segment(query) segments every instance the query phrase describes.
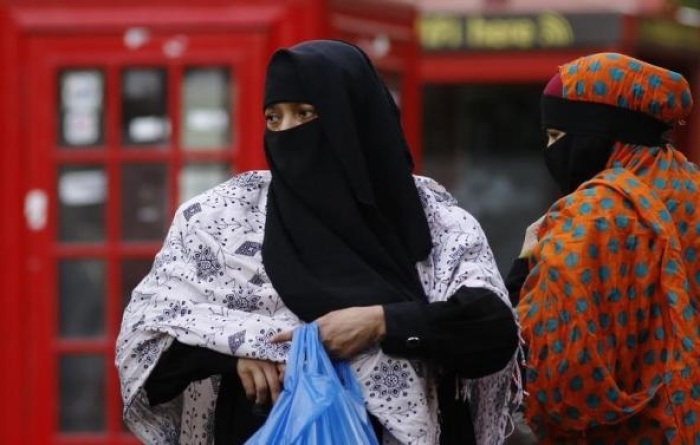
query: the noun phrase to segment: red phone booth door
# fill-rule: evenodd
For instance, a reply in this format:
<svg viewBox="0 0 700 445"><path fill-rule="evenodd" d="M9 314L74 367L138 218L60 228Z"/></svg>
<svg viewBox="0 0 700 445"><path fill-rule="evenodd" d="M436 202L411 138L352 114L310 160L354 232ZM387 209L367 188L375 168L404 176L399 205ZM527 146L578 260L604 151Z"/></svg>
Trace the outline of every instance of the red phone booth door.
<svg viewBox="0 0 700 445"><path fill-rule="evenodd" d="M26 216L29 233L27 305L29 309L25 339L29 357L27 380L28 425L24 425L27 444L119 444L136 443L122 424L118 379L114 365L114 347L123 311L131 290L149 270L177 205L193 195L227 179L233 171L251 168L259 154L244 151L243 147L260 148L256 133L263 123L259 113L266 41L260 36L223 33L158 34L139 27L115 35L65 36L61 35L32 37L26 42L27 66L24 139L28 150Z"/></svg>

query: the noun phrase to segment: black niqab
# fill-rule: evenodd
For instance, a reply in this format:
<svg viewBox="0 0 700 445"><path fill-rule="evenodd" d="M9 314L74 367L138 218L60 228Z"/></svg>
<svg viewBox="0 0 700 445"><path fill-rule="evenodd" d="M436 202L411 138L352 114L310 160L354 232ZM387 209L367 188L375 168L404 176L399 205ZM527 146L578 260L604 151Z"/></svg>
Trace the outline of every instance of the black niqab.
<svg viewBox="0 0 700 445"><path fill-rule="evenodd" d="M605 169L613 148L614 140L604 136L581 134L571 134L567 133L544 150L545 163L550 174L557 184L564 195L569 194L576 190L579 186Z"/></svg>
<svg viewBox="0 0 700 445"><path fill-rule="evenodd" d="M415 265L426 258L432 247L428 225L411 173L412 163L400 124L398 109L366 56L359 48L337 41L313 41L275 52L270 62L266 79L265 105L286 101L305 102L314 105L319 117L313 121L285 131L265 132L265 150L272 176L268 197L267 214L263 247L263 262L273 285L286 305L301 319L309 321L337 309L405 301L419 301L425 298Z"/></svg>
<svg viewBox="0 0 700 445"><path fill-rule="evenodd" d="M666 124L640 112L598 103L570 100L545 94L541 102L542 124L545 130L549 128L567 132L564 136L544 150L545 161L549 172L564 194L572 193L584 182L591 179L597 174L605 170L616 141L631 144L651 146L662 145L665 133L669 128Z"/></svg>

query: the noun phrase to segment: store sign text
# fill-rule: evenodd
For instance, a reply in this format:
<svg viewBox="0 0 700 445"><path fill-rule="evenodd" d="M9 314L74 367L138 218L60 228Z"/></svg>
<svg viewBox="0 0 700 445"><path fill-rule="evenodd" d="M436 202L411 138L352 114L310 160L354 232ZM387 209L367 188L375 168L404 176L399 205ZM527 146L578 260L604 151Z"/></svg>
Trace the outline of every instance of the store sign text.
<svg viewBox="0 0 700 445"><path fill-rule="evenodd" d="M575 36L571 25L565 17L556 13L549 12L534 16L508 16L504 17L431 15L422 17L419 25L422 47L427 50L483 49L487 50L551 48L572 46L575 42Z"/></svg>

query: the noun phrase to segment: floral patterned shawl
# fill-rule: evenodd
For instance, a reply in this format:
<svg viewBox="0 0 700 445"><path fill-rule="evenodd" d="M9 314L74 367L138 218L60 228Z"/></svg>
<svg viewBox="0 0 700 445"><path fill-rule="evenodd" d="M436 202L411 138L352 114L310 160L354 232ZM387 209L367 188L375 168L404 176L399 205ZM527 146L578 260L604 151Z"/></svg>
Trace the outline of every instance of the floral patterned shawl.
<svg viewBox="0 0 700 445"><path fill-rule="evenodd" d="M213 442L213 418L218 382L216 377L191 383L180 398L155 407L149 406L143 387L160 355L175 338L186 344L205 347L228 355L284 362L289 344L273 345L268 340L274 333L296 327L300 322L284 305L266 275L260 252L264 234L266 201L270 177L266 170L241 174L182 205L148 276L138 285L126 310L117 344L116 362L121 381L125 421L138 438L149 444L207 444ZM426 293L431 301L445 301L461 286L489 288L508 304L507 294L485 237L478 223L439 185L430 179L417 177L416 184L430 225L434 248L428 259L417 265ZM385 355L378 347L353 359L351 363L363 389L367 409L381 421L385 429L385 443L436 445L439 440L434 372L428 364ZM507 432L511 409L521 395L515 357L502 371L477 380L462 382L460 394L469 399L478 445L502 444Z"/></svg>

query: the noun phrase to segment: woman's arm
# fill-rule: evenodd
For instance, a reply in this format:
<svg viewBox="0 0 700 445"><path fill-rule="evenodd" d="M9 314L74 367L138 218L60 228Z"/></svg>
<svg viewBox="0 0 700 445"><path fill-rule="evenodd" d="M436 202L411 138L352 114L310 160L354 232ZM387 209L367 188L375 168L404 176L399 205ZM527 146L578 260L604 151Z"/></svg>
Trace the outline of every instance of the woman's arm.
<svg viewBox="0 0 700 445"><path fill-rule="evenodd" d="M385 352L410 357L428 358L464 377L474 379L494 373L506 367L514 358L519 342L519 328L502 279L486 236L477 220L458 205L443 187L431 180L423 179L418 184L433 240L433 249L429 257L418 265L419 274L429 303L415 302L385 305L386 334L381 344Z"/></svg>
<svg viewBox="0 0 700 445"><path fill-rule="evenodd" d="M169 401L181 394L191 382L204 379L214 375L236 371L237 358L210 350L206 348L187 345L175 340L169 348L162 354L145 384L145 389L150 406L155 406Z"/></svg>
<svg viewBox="0 0 700 445"><path fill-rule="evenodd" d="M282 365L264 360L237 358L202 347L186 345L175 340L169 349L164 352L144 385L150 406L154 406L171 400L183 392L191 382L204 379L216 374L230 374L235 372L235 378L239 379L248 399L261 406L266 406L270 401L274 402L279 395L281 389L282 373Z"/></svg>
<svg viewBox="0 0 700 445"><path fill-rule="evenodd" d="M513 307L517 306L520 300L520 293L524 283L529 273L529 258L518 258L513 261L510 270L505 280L505 284L508 292L510 302Z"/></svg>
<svg viewBox="0 0 700 445"><path fill-rule="evenodd" d="M519 343L518 328L511 308L489 289L461 287L448 301L427 304L416 302L397 303L384 306L386 333L381 345L386 353L412 358L425 358L434 360L455 371L465 378L477 378L496 372L505 367L512 358Z"/></svg>

